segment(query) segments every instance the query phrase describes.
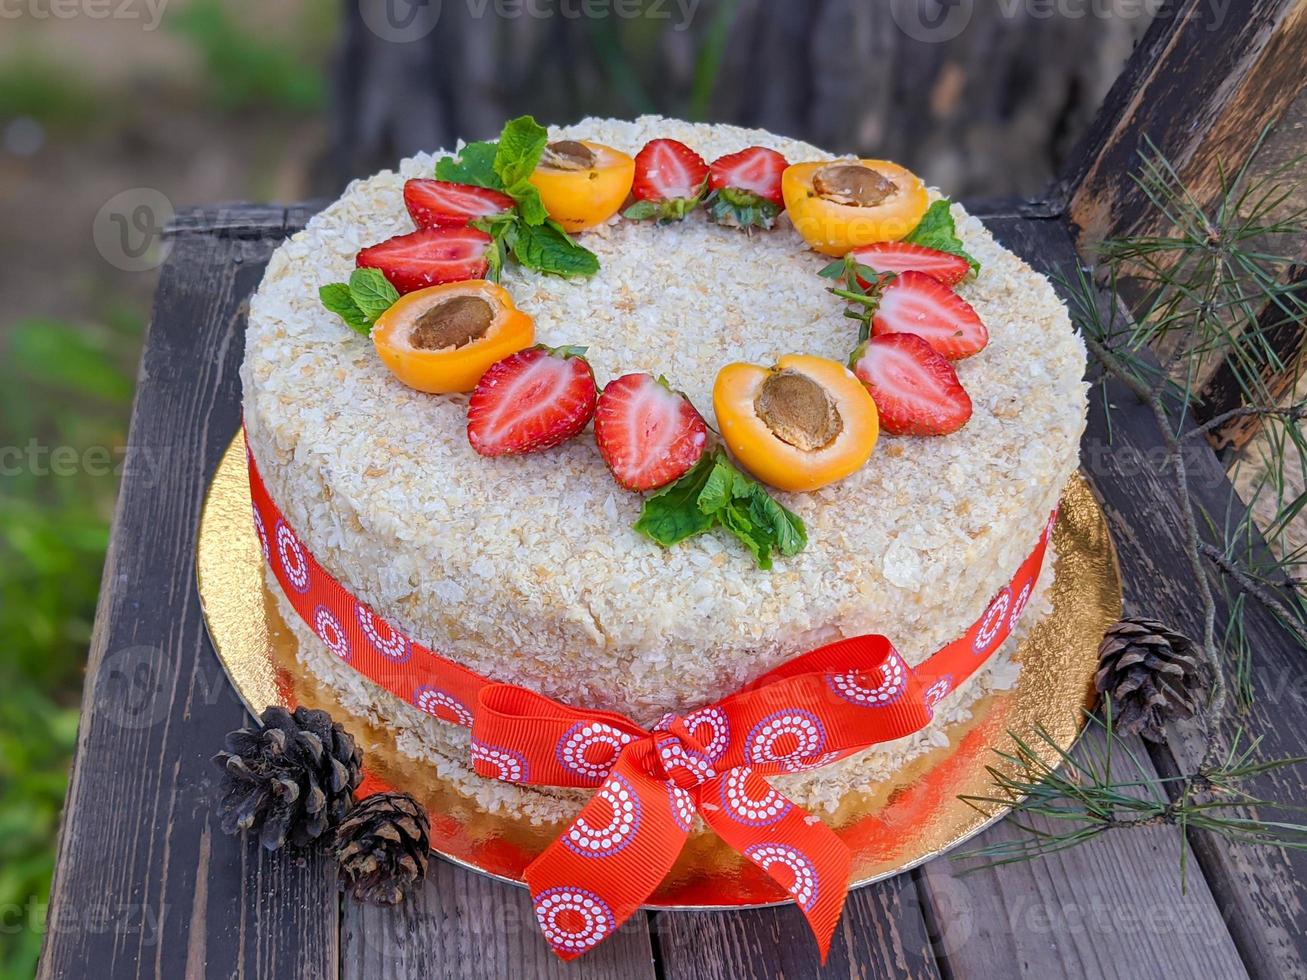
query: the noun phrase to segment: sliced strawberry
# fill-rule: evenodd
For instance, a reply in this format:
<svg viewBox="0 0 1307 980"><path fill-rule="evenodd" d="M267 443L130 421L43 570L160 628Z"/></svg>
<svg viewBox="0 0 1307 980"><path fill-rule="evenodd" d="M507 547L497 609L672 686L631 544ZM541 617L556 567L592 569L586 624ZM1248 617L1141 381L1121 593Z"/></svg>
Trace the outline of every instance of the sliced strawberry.
<svg viewBox="0 0 1307 980"><path fill-rule="evenodd" d="M978 353L989 343L987 330L974 309L945 285L924 272L906 271L897 276L882 291L879 304L872 322L872 334L909 333L922 337L939 353L950 360L958 360Z"/></svg>
<svg viewBox="0 0 1307 980"><path fill-rule="evenodd" d="M972 416L972 402L959 381L953 366L922 338L911 334L889 333L873 337L856 350L850 363L853 372L866 386L877 407L881 429L890 434L924 436L945 435L959 430Z"/></svg>
<svg viewBox="0 0 1307 980"><path fill-rule="evenodd" d="M581 349L536 347L512 355L491 366L472 393L469 406L468 438L475 451L484 456L518 455L552 448L579 434L594 415L598 394L593 372Z"/></svg>
<svg viewBox="0 0 1307 980"><path fill-rule="evenodd" d="M971 268L966 259L958 255L904 242L881 242L855 249L852 254L856 261L871 268L879 273L902 273L908 271L922 272L951 287L960 283L970 274ZM864 288L870 285L864 281Z"/></svg>
<svg viewBox="0 0 1307 980"><path fill-rule="evenodd" d="M638 202L626 211L626 216L638 220L658 219L663 222L681 220L698 206L706 189L709 169L702 157L683 143L669 139L657 139L648 143L636 157L636 167L632 193Z"/></svg>
<svg viewBox="0 0 1307 980"><path fill-rule="evenodd" d="M463 227L473 220L505 212L515 206L514 199L500 192L472 185L420 178L407 180L404 189L404 200L409 213L418 228L436 228Z"/></svg>
<svg viewBox="0 0 1307 980"><path fill-rule="evenodd" d="M671 390L664 381L647 374L630 374L610 382L600 396L595 416L595 434L600 453L619 484L629 490L644 491L662 487L681 477L699 460L707 447L707 426L685 395Z"/></svg>
<svg viewBox="0 0 1307 980"><path fill-rule="evenodd" d="M749 192L783 209L782 174L789 165L785 157L777 151L767 148L755 146L731 155L721 157L711 165L709 177L711 189L719 191L728 188Z"/></svg>
<svg viewBox="0 0 1307 980"><path fill-rule="evenodd" d="M448 228L444 229L423 229L393 238L360 251L355 259L358 267L379 269L401 294L448 282L483 278L488 270L487 252L493 239L488 235L472 228Z"/></svg>

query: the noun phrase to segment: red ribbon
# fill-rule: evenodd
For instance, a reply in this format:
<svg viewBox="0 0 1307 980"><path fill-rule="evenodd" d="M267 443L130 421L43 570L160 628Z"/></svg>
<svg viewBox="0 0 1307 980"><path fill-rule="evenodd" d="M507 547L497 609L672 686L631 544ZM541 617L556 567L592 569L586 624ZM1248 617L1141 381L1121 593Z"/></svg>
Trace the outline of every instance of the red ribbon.
<svg viewBox="0 0 1307 980"><path fill-rule="evenodd" d="M838 835L772 787L763 777L817 768L879 743L910 735L930 722L935 704L969 677L1010 634L1038 578L1054 518L1050 518L1033 552L972 628L913 670L884 636L867 635L841 641L797 657L716 703L680 716L668 715L650 730L616 713L573 708L521 687L493 682L411 640L346 591L307 551L270 498L251 455L249 465L255 524L266 558L289 601L326 646L372 681L440 719L471 727L473 766L479 775L521 784L597 788L596 793L564 832L524 872L539 923L552 949L565 960L577 957L608 937L645 903L675 863L697 814L736 851L758 866L790 894L810 923L824 962L848 887L851 854Z"/></svg>

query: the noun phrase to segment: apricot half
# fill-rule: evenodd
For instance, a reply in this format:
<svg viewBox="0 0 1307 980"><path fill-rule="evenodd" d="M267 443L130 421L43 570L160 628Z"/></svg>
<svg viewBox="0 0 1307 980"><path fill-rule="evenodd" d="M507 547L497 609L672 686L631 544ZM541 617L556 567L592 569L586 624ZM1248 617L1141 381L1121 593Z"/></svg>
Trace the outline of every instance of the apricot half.
<svg viewBox="0 0 1307 980"><path fill-rule="evenodd" d="M603 144L585 141L564 140L548 144L536 169L529 179L539 192L548 213L569 232L579 232L599 225L613 217L628 197L634 180L635 162L631 157Z"/></svg>
<svg viewBox="0 0 1307 980"><path fill-rule="evenodd" d="M829 359L806 355L790 355L780 358L773 369L742 363L729 364L718 373L713 392L714 406L723 439L741 465L759 479L779 489L798 492L814 490L844 478L862 467L871 455L879 434L878 410L866 389L845 366Z"/></svg>
<svg viewBox="0 0 1307 980"><path fill-rule="evenodd" d="M534 344L534 320L516 308L510 295L500 285L479 279L440 285L412 292L402 297L375 322L371 335L380 358L401 382L417 390L430 393L471 392L490 365Z"/></svg>
<svg viewBox="0 0 1307 980"><path fill-rule="evenodd" d="M782 177L782 190L792 224L813 249L828 255L842 256L852 249L874 243L902 239L917 227L929 206L929 197L924 184L915 174L892 162L877 160L852 160L798 164L788 167Z"/></svg>

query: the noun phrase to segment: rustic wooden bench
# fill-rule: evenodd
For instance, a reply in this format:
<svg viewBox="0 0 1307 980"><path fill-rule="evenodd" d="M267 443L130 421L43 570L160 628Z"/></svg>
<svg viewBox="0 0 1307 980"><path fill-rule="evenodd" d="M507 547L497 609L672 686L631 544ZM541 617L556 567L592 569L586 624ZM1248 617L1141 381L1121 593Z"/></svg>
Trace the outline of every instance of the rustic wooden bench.
<svg viewBox="0 0 1307 980"><path fill-rule="evenodd" d="M238 426L244 310L274 247L308 221L313 205L194 210L177 216L140 371L130 445L87 670L84 709L40 971L42 977L479 977L580 975L611 978L1112 976L1171 977L1307 976L1307 854L1223 842L1191 832L1187 881L1181 881L1179 832L1165 826L1112 834L1058 855L966 874L947 857L851 894L826 969L819 968L801 918L793 907L722 913L652 913L634 918L615 939L571 966L555 960L537 934L526 892L437 861L421 894L395 910L366 907L339 893L334 866L320 855L269 854L220 833L214 813L216 773L208 758L246 716L207 639L193 582L194 538L206 484ZM1046 274L1075 273L1078 234L1096 237L1140 226L1147 209L1126 177L1143 136L1149 136L1201 190L1211 190L1218 150L1227 167L1248 158L1261 128L1299 102L1307 55L1307 5L1292 0L1233 2L1220 26L1208 21L1207 3L1169 3L1110 98L1064 181L1043 200L972 203L999 239ZM1125 389L1096 386L1085 446L1087 473L1104 504L1120 552L1128 610L1197 631L1176 503L1148 461L1162 441L1152 416ZM1271 616L1258 608L1247 616L1258 658L1258 699L1245 723L1263 736L1261 758L1307 754L1307 690L1300 652ZM1213 514L1241 508L1215 454L1205 449L1190 459L1197 494ZM1145 766L1165 775L1190 762L1198 741L1184 734L1161 748L1131 742ZM1307 800L1300 768L1261 777L1256 791L1275 800ZM1009 839L1018 832L1003 822L987 830L980 843Z"/></svg>

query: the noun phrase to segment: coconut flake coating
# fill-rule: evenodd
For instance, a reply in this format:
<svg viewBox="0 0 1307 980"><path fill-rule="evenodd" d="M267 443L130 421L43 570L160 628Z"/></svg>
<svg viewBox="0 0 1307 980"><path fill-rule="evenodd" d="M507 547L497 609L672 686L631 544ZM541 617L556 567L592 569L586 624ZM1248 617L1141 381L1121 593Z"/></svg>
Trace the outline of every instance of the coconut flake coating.
<svg viewBox="0 0 1307 980"><path fill-rule="evenodd" d="M1086 411L1085 352L1049 282L993 240L980 221L953 205L959 233L983 271L959 290L989 327L990 347L956 366L974 404L974 416L958 434L934 439L883 437L867 466L841 482L810 494L777 494L808 526L809 548L764 573L731 538L712 533L665 551L632 530L644 497L620 490L604 467L590 432L553 451L518 458L482 459L467 444L465 396L430 396L406 388L387 371L370 344L319 304L318 286L348 278L358 249L414 228L401 199L405 178L432 175L436 156L421 155L360 182L278 249L251 304L242 377L247 438L273 497L318 561L351 591L420 642L492 678L529 687L573 704L620 711L643 723L714 700L793 656L841 636L884 632L914 664L968 628L1029 552L1076 465ZM592 280L565 280L509 269L503 280L519 307L536 318L538 343L586 345L599 382L638 370L667 376L715 426L710 393L718 368L734 360L768 364L787 353L808 353L846 361L858 329L817 273L829 260L810 251L784 218L775 231L750 235L712 225L697 214L683 224L663 227L618 220L580 237L603 266ZM644 117L631 122L593 119L551 131L551 138L587 138L633 153L655 136L681 139L709 159L756 144L774 147L796 163L830 156L812 146L759 131Z"/></svg>

